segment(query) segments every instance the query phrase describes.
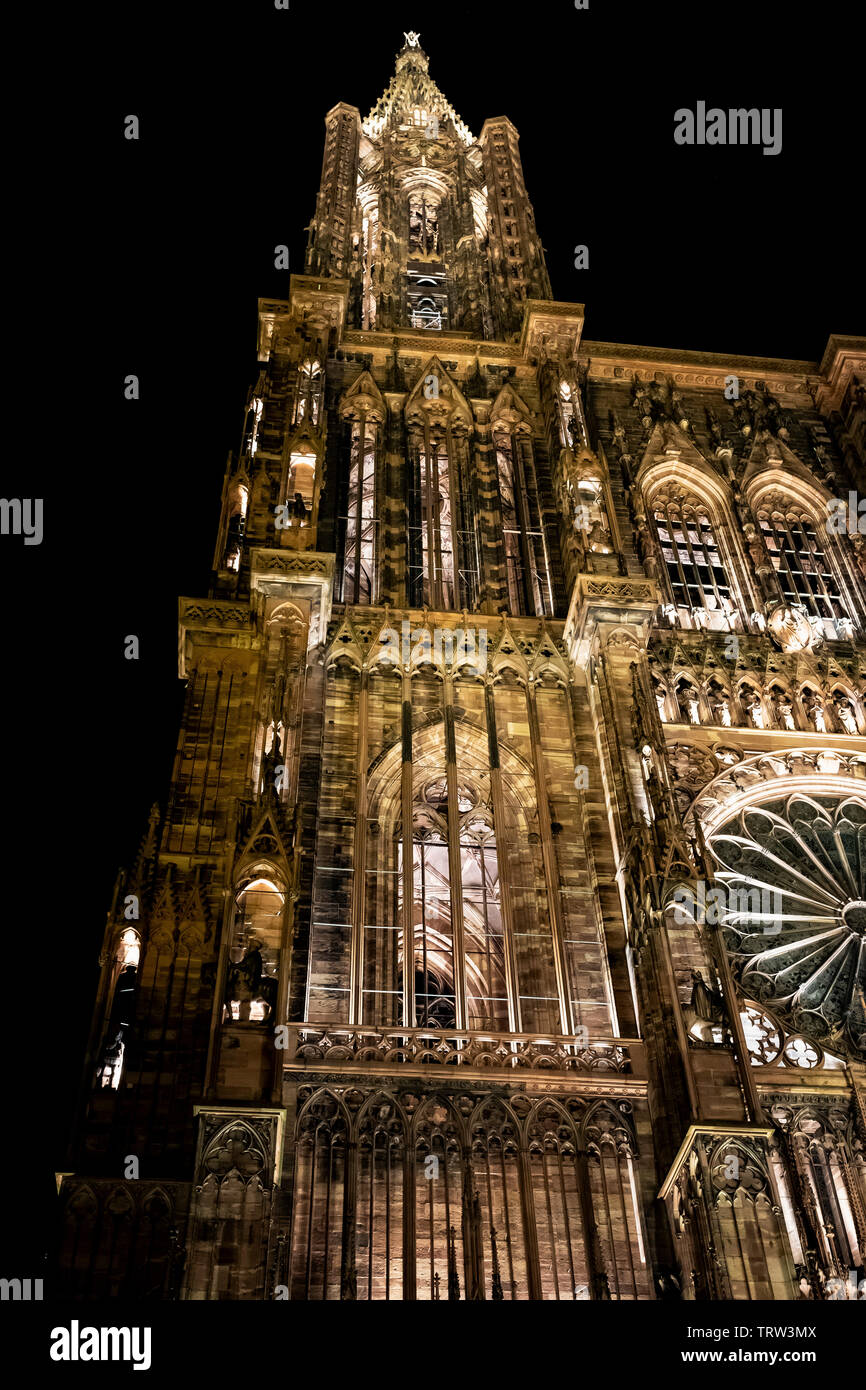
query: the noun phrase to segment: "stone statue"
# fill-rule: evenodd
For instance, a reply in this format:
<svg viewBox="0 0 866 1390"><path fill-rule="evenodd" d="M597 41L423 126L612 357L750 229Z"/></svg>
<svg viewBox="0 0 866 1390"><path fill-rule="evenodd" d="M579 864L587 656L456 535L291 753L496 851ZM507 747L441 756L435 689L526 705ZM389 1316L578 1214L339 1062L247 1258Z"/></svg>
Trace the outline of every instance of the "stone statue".
<svg viewBox="0 0 866 1390"><path fill-rule="evenodd" d="M665 706L666 702L666 695L663 687L657 678L653 677L652 680L654 693L659 712L660 719L665 723L667 718Z"/></svg>
<svg viewBox="0 0 866 1390"><path fill-rule="evenodd" d="M725 1016L723 999L720 993L709 986L703 978L702 972L693 970L692 975L693 986L690 1004L697 1018L705 1022L719 1023L724 1021Z"/></svg>
<svg viewBox="0 0 866 1390"><path fill-rule="evenodd" d="M859 533L850 537L851 542L854 552L856 565L861 575L866 579L866 539Z"/></svg>
<svg viewBox="0 0 866 1390"><path fill-rule="evenodd" d="M786 695L782 691L777 691L772 699L778 725L782 728L791 731L796 729L793 713L793 705Z"/></svg>
<svg viewBox="0 0 866 1390"><path fill-rule="evenodd" d="M751 721L753 727L761 729L765 727L765 721L762 703L759 695L754 691L744 692L743 706Z"/></svg>
<svg viewBox="0 0 866 1390"><path fill-rule="evenodd" d="M817 732L822 733L827 733L825 709L822 697L817 692L813 692L803 701L806 712Z"/></svg>
<svg viewBox="0 0 866 1390"><path fill-rule="evenodd" d="M248 1023L251 1003L260 997L260 988L263 971L263 963L260 945L255 938L250 938L244 955L240 962L231 964L229 968L226 996L227 1005L237 1001L239 1008L238 1013L239 1021Z"/></svg>
<svg viewBox="0 0 866 1390"><path fill-rule="evenodd" d="M849 698L840 692L832 702L841 725L848 734L856 735L858 731L855 715Z"/></svg>
<svg viewBox="0 0 866 1390"><path fill-rule="evenodd" d="M723 691L719 690L719 697L712 704L712 708L718 724L724 727L732 727L732 719L730 703L728 698Z"/></svg>
<svg viewBox="0 0 866 1390"><path fill-rule="evenodd" d="M700 724L700 715L697 691L691 685L683 685L677 689L676 696L679 707L684 717L684 722Z"/></svg>

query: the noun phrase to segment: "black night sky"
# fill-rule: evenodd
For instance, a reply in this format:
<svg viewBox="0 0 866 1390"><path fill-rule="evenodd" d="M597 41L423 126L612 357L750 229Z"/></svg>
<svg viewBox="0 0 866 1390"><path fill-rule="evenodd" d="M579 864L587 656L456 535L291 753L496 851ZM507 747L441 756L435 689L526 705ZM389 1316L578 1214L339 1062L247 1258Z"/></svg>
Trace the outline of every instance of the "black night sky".
<svg viewBox="0 0 866 1390"><path fill-rule="evenodd" d="M56 1129L50 1161L60 1167L97 978L96 962L116 868L133 857L153 800L165 801L182 703L176 661L176 597L207 593L226 454L238 446L246 390L256 377L256 298L288 296L288 274L274 269L274 245L289 244L292 270L300 272L321 169L325 112L340 99L367 112L387 86L406 28L419 30L433 79L476 135L486 117L507 114L520 132L523 164L556 298L586 304L585 338L819 361L830 333L863 333L862 219L856 194L862 76L857 77L856 9L835 0L802 11L774 4L630 3L596 0L579 12L570 0L538 0L526 6L462 3L349 5L295 0L282 12L269 0L234 0L226 5L107 7L92 32L103 56L80 81L66 140L62 223L71 248L62 270L35 287L47 335L31 371L73 383L73 415L52 439L31 416L41 443L34 456L16 452L4 486L8 496L45 496L45 538L38 548L4 536L9 618L21 652L4 694L13 768L20 761L22 795L12 828L31 875L12 874L23 901L8 924L6 953L27 950L30 973L49 972L57 990L49 1042ZM719 107L783 108L783 149L775 158L756 148L681 148L673 143L674 110L702 101ZM132 371L141 377L141 402L123 401L123 378ZM122 138L128 112L142 120L138 143ZM140 636L141 660L124 660L124 636ZM572 267L577 243L589 246L590 270ZM26 392L14 414L27 419ZM30 1013L29 1036L43 1028Z"/></svg>

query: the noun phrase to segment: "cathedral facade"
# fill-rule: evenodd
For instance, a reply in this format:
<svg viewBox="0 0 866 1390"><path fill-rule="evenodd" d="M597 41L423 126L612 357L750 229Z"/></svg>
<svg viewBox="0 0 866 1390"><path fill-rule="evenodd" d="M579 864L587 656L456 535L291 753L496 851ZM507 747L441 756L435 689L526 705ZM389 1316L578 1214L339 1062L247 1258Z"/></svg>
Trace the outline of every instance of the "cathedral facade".
<svg viewBox="0 0 866 1390"><path fill-rule="evenodd" d="M327 113L323 167L303 275L292 275L289 299L259 302L259 373L225 477L210 596L179 600L179 670L187 696L170 789L114 893L69 1170L61 1180L60 1296L214 1300L784 1300L856 1296L866 1253L866 552L856 498L866 495L866 340L831 337L821 365L584 341L582 305L553 300L513 124L500 116L473 135L434 83L417 35L407 35L388 89L367 117L343 103Z"/></svg>

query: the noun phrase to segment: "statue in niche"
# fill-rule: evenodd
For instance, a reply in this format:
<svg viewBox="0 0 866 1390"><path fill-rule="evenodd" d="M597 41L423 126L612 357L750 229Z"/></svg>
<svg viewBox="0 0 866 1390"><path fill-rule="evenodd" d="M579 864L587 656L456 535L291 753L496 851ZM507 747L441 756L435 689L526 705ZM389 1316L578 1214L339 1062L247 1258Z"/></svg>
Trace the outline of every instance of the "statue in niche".
<svg viewBox="0 0 866 1390"><path fill-rule="evenodd" d="M855 560L859 573L866 579L866 539L859 533L850 537L851 544L854 550Z"/></svg>
<svg viewBox="0 0 866 1390"><path fill-rule="evenodd" d="M846 733L856 735L858 731L856 720L851 701L844 693L838 692L832 702L839 721Z"/></svg>
<svg viewBox="0 0 866 1390"><path fill-rule="evenodd" d="M756 691L748 689L743 692L742 704L753 727L760 729L765 727L764 711L760 697Z"/></svg>
<svg viewBox="0 0 866 1390"><path fill-rule="evenodd" d="M778 727L783 728L789 731L794 731L796 727L794 718L792 701L782 690L775 690L772 701Z"/></svg>
<svg viewBox="0 0 866 1390"><path fill-rule="evenodd" d="M710 690L711 704L716 723L724 727L732 727L732 717L729 697L724 689L715 682L711 682Z"/></svg>
<svg viewBox="0 0 866 1390"><path fill-rule="evenodd" d="M684 717L684 722L696 724L700 723L700 714L698 694L693 686L685 684L677 688L676 695L678 705Z"/></svg>
<svg viewBox="0 0 866 1390"><path fill-rule="evenodd" d="M708 985L704 979L701 971L692 970L692 979L693 985L690 1006L699 1020L710 1023L724 1023L725 1015L723 999L719 991Z"/></svg>
<svg viewBox="0 0 866 1390"><path fill-rule="evenodd" d="M277 978L265 974L260 943L252 936L246 946L245 953L240 961L229 965L225 1002L229 1009L232 1003L238 1003L238 1022L249 1023L252 1002L262 1002L266 1009L266 1018L271 1018L276 1008Z"/></svg>
<svg viewBox="0 0 866 1390"><path fill-rule="evenodd" d="M652 534L646 515L638 515L636 519L635 537L637 553L647 577L653 579L658 577L659 565L659 560L654 548Z"/></svg>
<svg viewBox="0 0 866 1390"><path fill-rule="evenodd" d="M827 733L825 708L823 698L816 692L809 692L803 702L807 715L818 733Z"/></svg>
<svg viewBox="0 0 866 1390"><path fill-rule="evenodd" d="M656 676L652 676L653 691L658 708L660 720L665 723L667 719L666 708L666 693L663 686Z"/></svg>

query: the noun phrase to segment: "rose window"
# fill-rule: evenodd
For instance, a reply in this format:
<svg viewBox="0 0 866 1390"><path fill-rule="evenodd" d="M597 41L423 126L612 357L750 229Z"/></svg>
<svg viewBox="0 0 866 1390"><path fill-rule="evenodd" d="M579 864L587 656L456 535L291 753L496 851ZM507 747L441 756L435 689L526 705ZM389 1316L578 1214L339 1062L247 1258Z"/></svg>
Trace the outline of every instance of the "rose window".
<svg viewBox="0 0 866 1390"><path fill-rule="evenodd" d="M784 1051L787 1064L807 1069L817 1064L821 1053L812 1044L861 1059L866 1053L866 803L856 798L794 796L746 808L710 838L716 866L716 885L724 894L720 922L735 974L745 994L770 1008L791 1032L803 1035L792 1055L793 1039Z"/></svg>

